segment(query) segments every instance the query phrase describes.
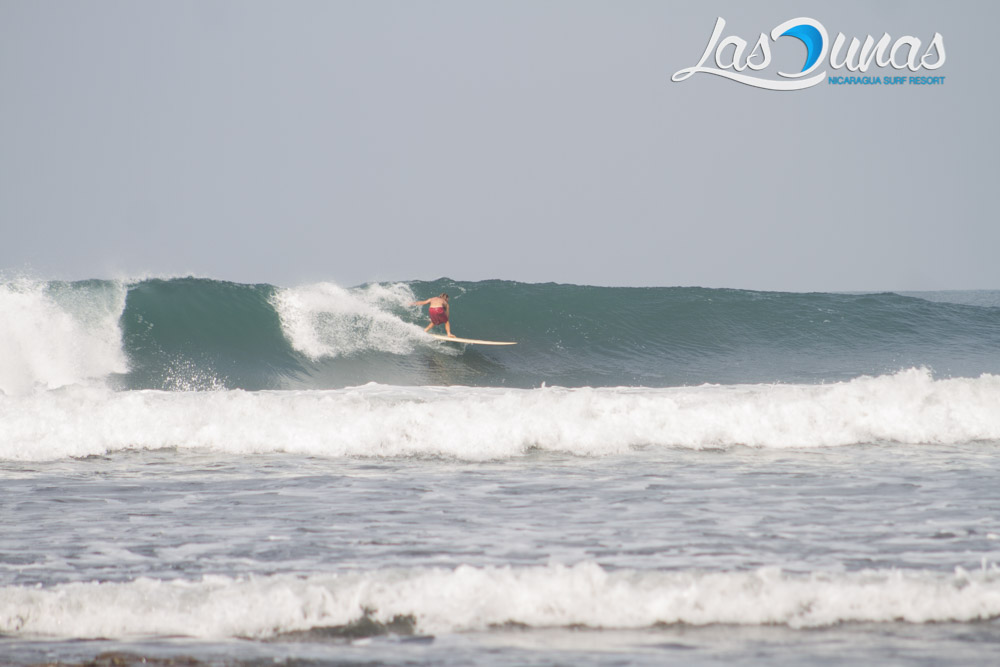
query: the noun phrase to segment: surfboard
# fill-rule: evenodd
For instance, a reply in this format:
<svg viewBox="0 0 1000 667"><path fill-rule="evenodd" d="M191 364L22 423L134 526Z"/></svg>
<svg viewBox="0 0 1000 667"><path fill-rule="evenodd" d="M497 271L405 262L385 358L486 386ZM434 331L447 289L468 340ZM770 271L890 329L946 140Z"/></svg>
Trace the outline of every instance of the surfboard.
<svg viewBox="0 0 1000 667"><path fill-rule="evenodd" d="M515 342L492 341L486 340L470 339L455 337L449 337L444 335L432 334L428 334L436 339L448 342L454 342L470 344L495 345L513 345L518 344Z"/></svg>

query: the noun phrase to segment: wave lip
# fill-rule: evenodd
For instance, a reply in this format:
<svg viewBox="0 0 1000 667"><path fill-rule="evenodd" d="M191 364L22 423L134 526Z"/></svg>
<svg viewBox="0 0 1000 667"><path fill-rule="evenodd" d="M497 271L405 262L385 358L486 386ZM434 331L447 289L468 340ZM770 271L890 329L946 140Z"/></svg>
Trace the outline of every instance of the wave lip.
<svg viewBox="0 0 1000 667"><path fill-rule="evenodd" d="M130 449L195 448L231 454L283 452L324 457L376 457L441 456L470 461L509 459L537 449L589 456L620 454L641 446L701 448L756 447L762 448L825 447L881 442L951 444L1000 440L1000 376L935 380L927 370L913 369L889 376L869 377L827 385L749 385L654 389L633 388L525 389L365 386L351 389L320 391L113 392L105 389L79 388L27 396L0 397L0 460L45 460L106 454Z"/></svg>
<svg viewBox="0 0 1000 667"><path fill-rule="evenodd" d="M8 587L0 590L0 632L15 635L44 635L75 638L181 635L200 638L267 637L319 628L346 627L365 619L387 626L402 618L412 618L415 630L426 633L479 631L510 624L538 627L644 628L664 624L783 625L793 629L825 627L852 622L905 622L909 623L968 622L1000 618L1000 571L996 567L970 572L958 569L952 574L929 571L872 570L849 573L792 574L773 567L741 572L607 570L586 561L573 566L420 568L305 576L277 575L239 579L213 575L198 581L141 579L124 583L68 583L49 588Z"/></svg>

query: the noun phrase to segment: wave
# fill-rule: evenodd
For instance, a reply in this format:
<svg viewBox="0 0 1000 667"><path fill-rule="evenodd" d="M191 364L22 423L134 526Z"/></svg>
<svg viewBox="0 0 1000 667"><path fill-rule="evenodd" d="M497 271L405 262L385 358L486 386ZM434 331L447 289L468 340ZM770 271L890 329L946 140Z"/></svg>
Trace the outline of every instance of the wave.
<svg viewBox="0 0 1000 667"><path fill-rule="evenodd" d="M44 282L12 281L0 284L0 342L6 351L0 362L0 392L16 394L77 384L101 384L116 389L196 390L201 389L334 389L374 382L395 385L456 385L528 388L546 384L575 387L650 386L776 382L812 383L891 373L910 367L928 367L939 377L975 377L983 373L1000 373L1000 313L995 292L905 296L894 294L796 294L696 288L611 288L499 281L459 282L448 280L366 285L349 289L326 283L287 288L192 278L121 281ZM493 349L440 343L422 334L427 315L409 303L446 290L452 295L453 331L468 337L519 341L515 348Z"/></svg>
<svg viewBox="0 0 1000 667"><path fill-rule="evenodd" d="M967 622L1000 618L1000 573L995 566L969 572L959 569L950 574L924 570L797 574L770 568L741 572L607 570L587 561L573 566L420 568L303 576L281 575L240 578L212 576L196 581L143 579L122 583L67 583L48 588L10 586L0 589L0 632L12 635L44 635L71 638L126 638L138 636L183 636L203 638L271 638L287 633L356 627L365 619L372 625L434 634L482 630L509 625L535 627L643 628L669 624L783 625L792 628L815 628L855 622L905 622L912 623Z"/></svg>
<svg viewBox="0 0 1000 667"><path fill-rule="evenodd" d="M0 397L0 460L36 461L109 454L128 450L201 449L230 454L282 452L325 457L388 457L431 456L473 461L507 459L535 450L563 452L583 456L609 456L640 447L729 448L739 446L763 448L826 447L868 443L956 444L977 441L1000 441L1000 375L935 380L927 370L912 369L889 376L863 377L846 382L817 385L741 385L664 388L551 388L521 389L368 385L344 390L173 392L151 390L116 392L101 388L74 388L24 396Z"/></svg>

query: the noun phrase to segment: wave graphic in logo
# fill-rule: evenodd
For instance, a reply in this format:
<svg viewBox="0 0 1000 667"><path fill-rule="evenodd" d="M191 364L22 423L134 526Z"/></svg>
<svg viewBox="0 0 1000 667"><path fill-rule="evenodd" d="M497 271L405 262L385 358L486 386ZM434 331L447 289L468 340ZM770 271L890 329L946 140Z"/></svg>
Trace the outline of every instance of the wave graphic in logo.
<svg viewBox="0 0 1000 667"><path fill-rule="evenodd" d="M822 54L824 43L823 37L819 30L814 26L809 24L800 24L783 32L780 36L787 36L794 37L802 41L807 50L807 55L806 60L801 72L805 72L815 65Z"/></svg>

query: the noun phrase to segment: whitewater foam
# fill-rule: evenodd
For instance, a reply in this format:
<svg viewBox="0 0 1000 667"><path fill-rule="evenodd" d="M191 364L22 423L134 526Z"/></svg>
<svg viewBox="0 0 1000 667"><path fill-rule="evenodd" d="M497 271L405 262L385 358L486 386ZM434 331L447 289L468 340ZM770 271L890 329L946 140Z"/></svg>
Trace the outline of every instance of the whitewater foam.
<svg viewBox="0 0 1000 667"><path fill-rule="evenodd" d="M573 566L418 568L301 576L283 575L242 578L211 576L198 581L142 579L124 583L68 583L49 588L12 586L0 589L0 632L19 635L45 635L77 638L175 635L205 638L264 637L314 628L343 626L366 617L385 625L400 617L413 618L418 632L439 633L481 630L512 623L535 627L643 628L661 624L692 624L783 625L793 628L824 627L847 622L964 622L1000 618L1000 573L995 566L971 573L958 569L951 574L929 571L870 570L850 573L791 574L772 567L744 572L606 570L586 561Z"/></svg>
<svg viewBox="0 0 1000 667"><path fill-rule="evenodd" d="M0 393L19 394L39 389L50 389L103 378L112 373L125 373L128 369L127 360L122 350L119 318L125 306L127 286L119 282L59 283L22 279L0 284L0 350Z"/></svg>
<svg viewBox="0 0 1000 667"><path fill-rule="evenodd" d="M928 371L914 369L889 376L867 377L830 385L749 385L654 389L632 388L541 388L532 390L458 387L401 387L370 385L346 390L171 392L149 390L118 392L95 388L73 388L33 395L0 397L0 459L45 460L103 454L130 449L199 448L233 454L281 452L333 457L445 456L463 460L507 459L537 449L589 456L617 454L645 445L696 448L724 448L742 445L763 448L823 447L882 442L950 444L1000 439L1000 376L934 380Z"/></svg>
<svg viewBox="0 0 1000 667"><path fill-rule="evenodd" d="M421 332L419 328L402 320L400 316L414 299L412 291L404 284L371 284L360 288L346 289L330 283L318 283L294 288L284 288L276 291L272 303L279 315L285 336L296 350L313 360L343 356L364 352L386 352L394 354L407 354L413 350Z"/></svg>

